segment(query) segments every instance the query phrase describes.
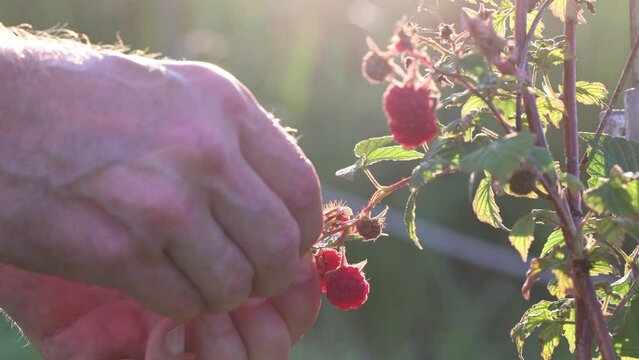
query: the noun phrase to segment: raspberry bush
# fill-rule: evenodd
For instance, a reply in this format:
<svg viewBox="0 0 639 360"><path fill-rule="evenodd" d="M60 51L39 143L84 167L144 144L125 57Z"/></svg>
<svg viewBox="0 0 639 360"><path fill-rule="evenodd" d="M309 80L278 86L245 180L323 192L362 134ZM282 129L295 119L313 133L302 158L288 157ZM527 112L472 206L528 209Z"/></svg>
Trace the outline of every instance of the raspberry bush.
<svg viewBox="0 0 639 360"><path fill-rule="evenodd" d="M525 340L537 333L542 359L550 359L559 343L565 340L576 359L639 359L639 297L634 292L639 287L637 262L639 257L639 144L602 133L629 69L628 64L609 103L603 83L576 80L576 28L595 13L595 0L468 0L477 7L464 9L457 24L416 24L402 20L384 48L367 38L369 50L362 60L362 75L373 84L388 84L381 103L391 135L362 140L355 147L356 162L335 174L348 179L359 173L366 175L376 189L366 206L356 214L343 203L329 203L325 209L325 225L321 240L316 245L316 260L329 302L343 310L354 309L365 303L371 288L362 271L364 263L348 265L345 248L353 241L371 241L383 236L385 211L374 213L385 197L399 190L408 191L404 220L409 236L421 250L415 227L416 201L420 192L431 180L454 173L467 173L474 198L471 205L479 221L505 231L511 245L530 266L520 293L526 301L544 273L551 277L546 289L554 299L541 301L525 312L510 334L522 359ZM389 161L415 161L414 171L390 185L379 184L371 170L371 165ZM498 204L500 195L534 200L536 207L513 224L503 224ZM577 103L607 110L595 132L579 132ZM564 34L544 34L543 16L558 18L564 25ZM563 132L563 149L551 149L546 139L546 132ZM440 107L460 109L458 118L446 119L436 116ZM563 71L563 84L553 84L548 74L557 67ZM537 225L553 229L548 239L535 239ZM544 241L542 252L529 256L532 242ZM636 43L628 58L630 65L638 47ZM553 154L563 153L563 159L553 159Z"/></svg>

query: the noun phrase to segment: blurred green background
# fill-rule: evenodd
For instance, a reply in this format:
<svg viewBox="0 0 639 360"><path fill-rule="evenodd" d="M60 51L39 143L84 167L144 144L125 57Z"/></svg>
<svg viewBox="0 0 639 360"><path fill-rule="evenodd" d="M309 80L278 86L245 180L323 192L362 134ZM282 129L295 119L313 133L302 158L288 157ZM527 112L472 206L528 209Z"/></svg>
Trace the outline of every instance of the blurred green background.
<svg viewBox="0 0 639 360"><path fill-rule="evenodd" d="M363 197L371 194L373 189L362 176L350 182L335 178L334 171L351 163L353 143L369 137L385 135L387 131L380 101L384 86L370 86L360 77L360 59L367 49L363 38L369 34L382 45L390 35L395 21L405 15L423 26L434 27L440 22L455 23L461 2L426 0L252 0L0 0L0 21L6 25L30 23L37 29L45 29L65 22L71 29L88 34L94 42L113 43L118 36L133 47L162 53L172 57L202 60L219 64L232 72L253 91L265 107L283 119L284 123L299 130L301 146L314 162L324 184ZM328 305L324 306L316 325L293 351L292 359L427 359L431 360L482 359L516 359L516 350L509 337L509 331L529 304L518 295L524 271L517 277L475 266L440 254L428 248L429 240L455 243L456 234L471 235L485 242L507 246L507 235L477 222L473 217L467 194L467 179L460 175L439 180L425 187L418 205L419 217L454 230L446 238L429 239L428 228L421 230L427 248L420 252L407 242L401 232L379 241L373 246L354 246L349 250L352 260L368 258L367 274L373 284L369 302L359 311L341 312ZM610 90L614 85L629 50L628 17L627 4L622 1L597 2L598 16L588 16L589 23L579 29L579 79L604 82ZM0 359L40 359L39 355L7 324L0 331ZM504 221L509 226L528 209L501 198ZM583 129L593 131L599 109L581 107L580 118ZM385 183L396 179L398 171L409 171L406 166L375 170ZM531 360L538 358L536 342L533 338L525 350ZM548 18L546 32L560 34L561 25ZM389 205L401 209L404 193L389 199ZM449 110L440 112L442 122L454 119L458 114ZM534 302L545 296L543 287L533 290ZM551 130L550 139L556 145L561 136L558 130ZM559 358L568 358L566 347L562 344Z"/></svg>

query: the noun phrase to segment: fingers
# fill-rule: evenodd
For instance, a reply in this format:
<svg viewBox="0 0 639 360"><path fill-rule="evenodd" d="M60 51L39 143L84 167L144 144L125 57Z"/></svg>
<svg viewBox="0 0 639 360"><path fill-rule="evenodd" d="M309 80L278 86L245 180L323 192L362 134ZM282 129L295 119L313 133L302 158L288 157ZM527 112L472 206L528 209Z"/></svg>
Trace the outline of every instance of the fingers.
<svg viewBox="0 0 639 360"><path fill-rule="evenodd" d="M231 317L242 339L247 350L248 359L253 360L283 360L288 359L289 350L291 346L290 339L286 324L282 318L270 302L265 299L253 299L235 311L231 312Z"/></svg>
<svg viewBox="0 0 639 360"><path fill-rule="evenodd" d="M194 351L198 354L198 360L249 360L248 355L242 338L231 318L228 314L203 314L192 322L193 329L192 333L193 347Z"/></svg>
<svg viewBox="0 0 639 360"><path fill-rule="evenodd" d="M181 269L200 292L206 304L206 311L216 313L228 311L237 307L247 299L251 291L253 274L253 267L234 243L227 237L225 233L214 220L207 207L191 215L186 222L184 228L174 229L175 233L168 245L167 252L172 259L175 265Z"/></svg>
<svg viewBox="0 0 639 360"><path fill-rule="evenodd" d="M178 324L171 320L167 319L163 319L154 325L149 335L146 347L145 356L145 360L195 360L195 355L191 354L185 353L185 349L186 333L184 324Z"/></svg>
<svg viewBox="0 0 639 360"><path fill-rule="evenodd" d="M306 253L317 240L322 226L322 206L321 193L318 179L313 167L301 150L279 124L277 120L263 110L245 89L253 105L249 115L242 123L240 146L244 157L252 167L277 196L281 198L295 219L300 230L300 254Z"/></svg>
<svg viewBox="0 0 639 360"><path fill-rule="evenodd" d="M305 255L300 263L298 272L290 288L283 294L271 298L271 302L286 323L292 344L298 342L306 331L310 328L315 321L319 312L321 303L321 287L315 264L311 260L311 255Z"/></svg>
<svg viewBox="0 0 639 360"><path fill-rule="evenodd" d="M125 291L146 307L158 313L177 319L187 319L205 310L205 304L198 290L192 284L173 264L167 257L153 264L137 263L131 263L118 268L124 275L116 277L122 282L114 286Z"/></svg>
<svg viewBox="0 0 639 360"><path fill-rule="evenodd" d="M241 249L253 266L255 273L253 281L252 296L269 296L282 292L289 286L299 260L299 249L300 233L297 223L281 200L242 159L238 159L233 164L210 179L210 194L211 212L216 220Z"/></svg>

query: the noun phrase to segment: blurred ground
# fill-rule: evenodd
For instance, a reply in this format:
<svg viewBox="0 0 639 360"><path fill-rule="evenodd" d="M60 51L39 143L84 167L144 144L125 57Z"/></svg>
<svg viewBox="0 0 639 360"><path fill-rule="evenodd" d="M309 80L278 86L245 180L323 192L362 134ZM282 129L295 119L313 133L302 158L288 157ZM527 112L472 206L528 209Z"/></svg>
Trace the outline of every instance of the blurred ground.
<svg viewBox="0 0 639 360"><path fill-rule="evenodd" d="M387 131L380 103L383 87L369 85L359 76L360 57L367 49L363 38L369 34L381 44L389 37L395 21L404 14L425 26L435 26L440 20L420 8L420 1L414 0L255 0L251 1L225 0L0 0L0 21L7 25L30 23L40 30L65 22L74 30L87 33L94 41L112 43L119 37L136 48L146 48L175 57L210 61L225 67L251 88L265 107L299 130L301 146L314 162L324 183L361 196L369 195L373 190L364 178L358 178L351 183L335 178L334 171L350 163L353 143L368 137L384 135ZM372 246L355 246L349 251L352 259L368 258L367 275L371 278L372 292L368 303L357 312L341 312L325 305L316 326L294 350L292 359L370 359L487 360L516 358L516 351L508 336L509 330L529 304L519 297L520 280L443 257L427 248L421 253L397 234ZM579 79L604 82L611 89L614 85L629 49L627 6L611 2L597 2L599 14L589 18L589 24L579 29ZM473 217L466 193L466 180L462 175L430 183L423 192L418 205L418 215L431 221L503 246L507 245L507 236L477 222ZM0 359L32 360L40 357L8 326L0 330ZM424 0L421 5L434 10L444 22L455 22L458 7L463 3L440 0ZM527 209L514 207L512 201L501 201L505 223L511 224ZM597 109L582 108L580 113L583 129L594 131ZM404 167L399 166L379 175L382 180L391 182ZM534 339L526 350L532 360L538 357ZM389 199L389 205L401 208L403 194ZM559 34L559 24L549 20L546 31ZM442 121L454 119L457 113L440 112ZM556 143L562 135L554 129L549 138ZM543 289L537 288L533 295L545 296ZM563 343L559 353L568 353Z"/></svg>

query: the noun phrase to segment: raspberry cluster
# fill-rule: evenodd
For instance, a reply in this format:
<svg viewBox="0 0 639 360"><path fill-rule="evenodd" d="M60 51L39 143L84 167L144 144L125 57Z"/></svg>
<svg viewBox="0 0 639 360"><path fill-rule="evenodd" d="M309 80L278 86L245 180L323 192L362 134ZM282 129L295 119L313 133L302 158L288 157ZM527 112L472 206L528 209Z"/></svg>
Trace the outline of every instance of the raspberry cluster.
<svg viewBox="0 0 639 360"><path fill-rule="evenodd" d="M352 210L342 202L334 202L326 205L324 209L324 219L323 240L316 244L314 257L321 282L322 290L326 295L329 302L340 309L345 310L357 309L367 301L370 290L370 286L363 271L366 261L353 265L349 264L346 259L344 246L347 241L373 241L382 236L385 225L384 221L385 211L373 217L365 210L354 216Z"/></svg>
<svg viewBox="0 0 639 360"><path fill-rule="evenodd" d="M348 310L357 309L366 302L370 290L370 286L362 270L365 262L357 265L349 265L345 258L344 254L334 249L321 249L315 256L316 263L322 284L322 292L325 293L330 303L342 310Z"/></svg>

